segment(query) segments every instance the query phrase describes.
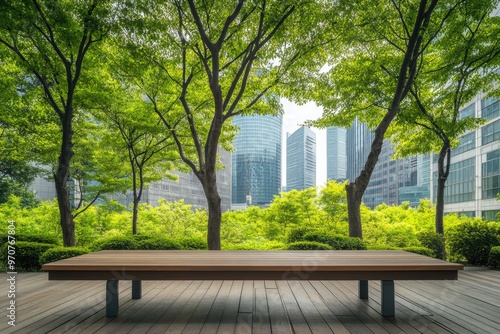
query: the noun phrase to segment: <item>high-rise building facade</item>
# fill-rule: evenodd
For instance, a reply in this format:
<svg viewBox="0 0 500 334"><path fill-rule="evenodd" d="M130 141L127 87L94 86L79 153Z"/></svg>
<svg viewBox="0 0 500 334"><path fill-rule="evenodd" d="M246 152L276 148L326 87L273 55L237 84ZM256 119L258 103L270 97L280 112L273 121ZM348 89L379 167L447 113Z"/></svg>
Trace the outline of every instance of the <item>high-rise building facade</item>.
<svg viewBox="0 0 500 334"><path fill-rule="evenodd" d="M377 163L372 174L369 184L364 194L363 199L364 204L373 209L377 206L383 203L390 204L399 204L399 190L404 187L417 186L417 158L413 157L395 160L391 158L394 153L393 145L387 140L385 140ZM371 150L371 146L374 136L365 124L356 119L347 131L346 137L347 169L346 174L349 181L354 181L362 169ZM408 195L406 192L403 197Z"/></svg>
<svg viewBox="0 0 500 334"><path fill-rule="evenodd" d="M346 176L348 180L353 182L359 174L363 168L371 149L371 145L374 137L372 132L368 130L367 124L361 122L356 118L353 122L351 127L346 131L346 153L347 159L346 163L347 165Z"/></svg>
<svg viewBox="0 0 500 334"><path fill-rule="evenodd" d="M164 199L169 202L175 202L183 200L185 204L189 204L195 209L207 210L208 207L206 197L201 183L193 172L172 172L178 176L178 181L171 180L166 178L162 180L150 183L148 187L144 189L142 194L141 203L146 203L153 206L157 206L160 199ZM216 171L217 177L217 184L219 195L221 198L221 207L223 212L230 210L231 206L231 171L232 167L231 160L231 153L220 149L218 150L219 156L224 168ZM129 191L123 196L116 193L113 197L129 208L133 200L133 194Z"/></svg>
<svg viewBox="0 0 500 334"><path fill-rule="evenodd" d="M479 95L459 113L459 118L474 117L486 119L486 123L476 130L464 134L461 138L458 146L452 149L450 170L445 189L445 212L481 217L488 220L496 220L496 216L500 211L500 203L496 198L500 191L500 101L495 98L489 98ZM437 185L437 158L434 154L432 169L432 192L431 197L435 201Z"/></svg>
<svg viewBox="0 0 500 334"><path fill-rule="evenodd" d="M341 128L337 127L328 127L326 130L327 152L327 180L331 180L342 181L346 179L347 175L346 134L346 129Z"/></svg>
<svg viewBox="0 0 500 334"><path fill-rule="evenodd" d="M157 205L159 199L163 198L170 202L174 202L184 200L184 204L190 204L193 208L204 209L208 208L206 197L201 183L193 172L178 172L178 181L168 179L164 179L160 181L151 183L147 189L145 189L143 196L143 202L147 203L154 206ZM231 153L219 148L218 152L223 168L216 171L218 193L221 198L221 207L223 212L230 210L231 206L231 172L232 168Z"/></svg>
<svg viewBox="0 0 500 334"><path fill-rule="evenodd" d="M286 173L287 190L298 189L296 190L301 190L316 186L316 135L312 130L304 126L303 126L287 137L287 141L286 164L287 168Z"/></svg>
<svg viewBox="0 0 500 334"><path fill-rule="evenodd" d="M399 188L398 200L399 204L405 202L409 202L411 207L417 207L420 203L420 199L431 199L430 195L431 165L431 158L430 154L426 154L417 156L417 184L413 186Z"/></svg>
<svg viewBox="0 0 500 334"><path fill-rule="evenodd" d="M276 195L281 191L281 149L282 127L282 116L262 115L251 115L249 116L240 116L234 117L232 123L240 129L233 141L234 150L232 158L232 205L234 209L248 205L268 206Z"/></svg>

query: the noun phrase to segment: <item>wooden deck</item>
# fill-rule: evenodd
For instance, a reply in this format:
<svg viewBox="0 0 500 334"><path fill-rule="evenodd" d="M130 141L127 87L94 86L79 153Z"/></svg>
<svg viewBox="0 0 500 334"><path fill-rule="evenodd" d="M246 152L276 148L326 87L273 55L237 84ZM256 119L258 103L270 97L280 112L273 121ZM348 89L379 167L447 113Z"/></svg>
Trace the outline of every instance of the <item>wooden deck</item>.
<svg viewBox="0 0 500 334"><path fill-rule="evenodd" d="M48 281L47 273L21 273L17 275L16 296L16 327L11 327L7 324L6 297L8 290L6 274L0 275L0 333L265 333L493 333L500 333L500 271L466 270L459 273L459 281L395 281L397 314L395 318L385 318L380 315L380 283L370 281L370 299L365 301L358 299L357 281L145 281L143 285L143 297L139 300L130 299L131 282L127 281L120 282L120 315L115 318L105 318L105 281Z"/></svg>

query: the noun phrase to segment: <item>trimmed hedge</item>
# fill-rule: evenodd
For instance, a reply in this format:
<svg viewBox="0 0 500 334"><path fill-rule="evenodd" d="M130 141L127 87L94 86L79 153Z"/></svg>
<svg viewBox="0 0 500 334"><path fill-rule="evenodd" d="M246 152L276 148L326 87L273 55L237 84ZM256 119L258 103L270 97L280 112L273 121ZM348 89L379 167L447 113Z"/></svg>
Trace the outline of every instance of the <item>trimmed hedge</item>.
<svg viewBox="0 0 500 334"><path fill-rule="evenodd" d="M182 249L182 246L178 243L172 240L160 238L155 238L153 239L147 239L142 241L137 244L137 248L135 249L146 250L178 250Z"/></svg>
<svg viewBox="0 0 500 334"><path fill-rule="evenodd" d="M180 244L182 248L180 249L193 250L206 250L208 249L208 245L207 241L201 238L184 238L180 239L175 240Z"/></svg>
<svg viewBox="0 0 500 334"><path fill-rule="evenodd" d="M287 235L287 243L293 243L301 241L304 241L303 238L305 234L312 232L311 229L302 227L298 227L300 228L295 228L289 231L289 233Z"/></svg>
<svg viewBox="0 0 500 334"><path fill-rule="evenodd" d="M332 250L332 247L327 244L311 241L302 241L300 242L296 242L289 244L286 246L286 250Z"/></svg>
<svg viewBox="0 0 500 334"><path fill-rule="evenodd" d="M496 247L492 247L489 254L488 266L489 266L495 269L500 269L500 246L494 246Z"/></svg>
<svg viewBox="0 0 500 334"><path fill-rule="evenodd" d="M101 240L94 245L93 249L98 250L175 250L186 249L179 242L169 239L156 237L152 237L144 235L133 235L129 236L125 236L113 237ZM196 246L196 242L193 241L189 244ZM207 249L208 247L203 248Z"/></svg>
<svg viewBox="0 0 500 334"><path fill-rule="evenodd" d="M20 234L16 234L15 237L16 242L22 241L23 242L31 242L49 244L59 245L60 243L59 241L56 237L40 235L25 234L27 235ZM4 235L0 236L0 244L4 245L4 243L8 242L8 237L7 235Z"/></svg>
<svg viewBox="0 0 500 334"><path fill-rule="evenodd" d="M464 257L468 265L486 265L488 262L488 258L491 248L500 244L499 232L498 228L494 225L499 223L491 223L478 220L473 221L463 223L452 228L448 231L447 238L451 253L456 257Z"/></svg>
<svg viewBox="0 0 500 334"><path fill-rule="evenodd" d="M53 262L64 259L73 257L90 253L91 252L87 249L79 247L55 247L50 249L49 249L42 254L39 259L39 262L42 264Z"/></svg>
<svg viewBox="0 0 500 334"><path fill-rule="evenodd" d="M108 238L101 240L94 245L94 250L133 250L138 249L139 242L134 237L130 236L120 236L118 237L114 237Z"/></svg>
<svg viewBox="0 0 500 334"><path fill-rule="evenodd" d="M435 257L435 253L431 249L424 247L406 247L406 248L401 249L405 251L414 253L430 257Z"/></svg>
<svg viewBox="0 0 500 334"><path fill-rule="evenodd" d="M436 259L446 260L445 238L443 235L433 232L422 232L417 235L417 238L423 247L427 248L433 251L434 255L433 257L438 258Z"/></svg>
<svg viewBox="0 0 500 334"><path fill-rule="evenodd" d="M321 232L309 232L304 235L303 238L304 241L317 242L327 244L335 250L366 250L366 245L362 240L358 238L352 238L339 235L328 234Z"/></svg>
<svg viewBox="0 0 500 334"><path fill-rule="evenodd" d="M13 245L15 249L15 267L16 271L40 271L41 267L40 256L48 250L57 246L50 244L33 242L19 241ZM8 248L9 244L6 243L2 248L2 266L7 269L8 252Z"/></svg>

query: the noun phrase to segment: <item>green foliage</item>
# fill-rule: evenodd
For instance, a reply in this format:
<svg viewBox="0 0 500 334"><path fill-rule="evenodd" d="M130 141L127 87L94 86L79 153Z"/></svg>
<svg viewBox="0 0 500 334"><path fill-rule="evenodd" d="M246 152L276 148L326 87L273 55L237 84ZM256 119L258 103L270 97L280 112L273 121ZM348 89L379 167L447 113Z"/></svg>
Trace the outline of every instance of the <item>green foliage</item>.
<svg viewBox="0 0 500 334"><path fill-rule="evenodd" d="M93 247L96 250L133 250L138 249L140 241L136 240L131 236L119 236L117 237L112 237L103 239L96 243Z"/></svg>
<svg viewBox="0 0 500 334"><path fill-rule="evenodd" d="M20 241L15 243L16 244L12 246L15 248L15 267L17 271L40 271L41 268L40 257L43 253L52 248L57 247L53 244L49 244L34 242L30 242ZM2 248L2 266L6 269L8 250L9 244L6 243Z"/></svg>
<svg viewBox="0 0 500 334"><path fill-rule="evenodd" d="M496 246L492 247L489 254L488 265L489 266L495 269L500 269L500 246Z"/></svg>
<svg viewBox="0 0 500 334"><path fill-rule="evenodd" d="M445 239L443 235L433 232L421 232L417 234L417 237L422 246L431 250L434 254L433 256L439 259L445 260L446 256Z"/></svg>
<svg viewBox="0 0 500 334"><path fill-rule="evenodd" d="M42 264L53 262L60 260L77 256L89 253L89 250L79 247L55 247L49 249L43 253L40 257L39 262Z"/></svg>
<svg viewBox="0 0 500 334"><path fill-rule="evenodd" d="M485 222L478 219L474 219L456 226L448 230L447 237L448 245L452 254L459 259L465 259L468 265L487 265L490 249L494 246L500 245L500 231L497 223Z"/></svg>
<svg viewBox="0 0 500 334"><path fill-rule="evenodd" d="M358 238L351 238L339 235L334 235L321 232L311 232L304 235L303 238L304 241L317 242L327 244L335 250L361 250L366 249L366 246L362 240Z"/></svg>
<svg viewBox="0 0 500 334"><path fill-rule="evenodd" d="M204 250L208 249L208 245L206 240L199 237L185 237L183 238L179 238L175 240L181 247L181 249L192 250Z"/></svg>
<svg viewBox="0 0 500 334"><path fill-rule="evenodd" d="M367 249L370 250L397 250L398 248L390 246L384 245L373 245L369 244L368 246L367 244Z"/></svg>
<svg viewBox="0 0 500 334"><path fill-rule="evenodd" d="M40 243L58 245L60 244L59 240L54 237L45 235L36 235L20 234L16 234L15 237L16 242L22 241L23 242L29 242ZM8 240L8 236L6 235L0 237L0 244L5 244Z"/></svg>
<svg viewBox="0 0 500 334"><path fill-rule="evenodd" d="M425 247L407 247L402 249L405 251L410 252L426 256L431 257L436 257L434 252L430 249Z"/></svg>
<svg viewBox="0 0 500 334"><path fill-rule="evenodd" d="M304 235L311 232L311 229L306 227L299 227L290 230L287 235L287 243L293 243L299 241L303 241L303 239Z"/></svg>
<svg viewBox="0 0 500 334"><path fill-rule="evenodd" d="M302 241L298 242L295 242L287 245L285 249L288 250L331 250L333 249L330 245L318 242L312 241Z"/></svg>
<svg viewBox="0 0 500 334"><path fill-rule="evenodd" d="M181 245L175 241L167 239L161 238L152 238L150 239L146 239L141 241L137 243L137 248L135 249L148 250L177 250L182 249Z"/></svg>

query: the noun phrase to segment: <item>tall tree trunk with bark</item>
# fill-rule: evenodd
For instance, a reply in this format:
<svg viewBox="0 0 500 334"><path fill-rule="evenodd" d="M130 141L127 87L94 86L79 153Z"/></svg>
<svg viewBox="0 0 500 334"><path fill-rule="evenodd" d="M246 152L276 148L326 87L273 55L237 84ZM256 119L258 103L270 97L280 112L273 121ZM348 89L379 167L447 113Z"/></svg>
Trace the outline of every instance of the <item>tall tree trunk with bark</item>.
<svg viewBox="0 0 500 334"><path fill-rule="evenodd" d="M444 233L444 196L445 186L449 173L451 154L450 150L451 150L449 141L446 141L443 145L440 151L438 161L438 177L437 184L436 207L436 214L435 219L436 233L443 235Z"/></svg>
<svg viewBox="0 0 500 334"><path fill-rule="evenodd" d="M75 246L76 242L75 237L75 224L73 218L68 185L68 180L70 173L70 162L74 153L72 139L73 135L72 122L72 112L68 111L61 117L62 129L62 142L61 149L58 161L58 166L57 170L54 174L54 178L60 217L60 224L62 229L63 239L63 244L68 247Z"/></svg>
<svg viewBox="0 0 500 334"><path fill-rule="evenodd" d="M220 234L221 220L222 216L221 203L221 198L218 192L216 181L215 173L214 171L213 175L206 175L205 181L203 187L207 201L208 207L208 231L207 236L208 248L211 250L221 250Z"/></svg>

